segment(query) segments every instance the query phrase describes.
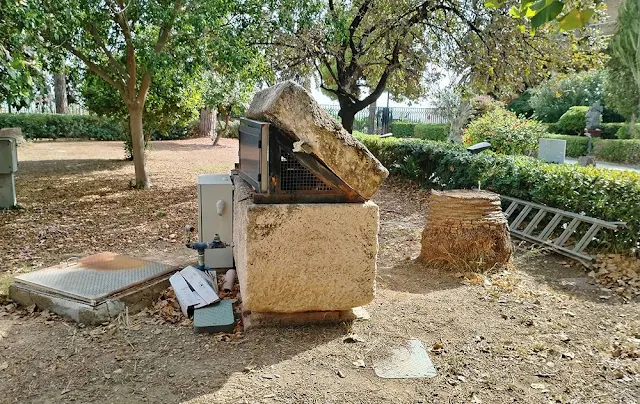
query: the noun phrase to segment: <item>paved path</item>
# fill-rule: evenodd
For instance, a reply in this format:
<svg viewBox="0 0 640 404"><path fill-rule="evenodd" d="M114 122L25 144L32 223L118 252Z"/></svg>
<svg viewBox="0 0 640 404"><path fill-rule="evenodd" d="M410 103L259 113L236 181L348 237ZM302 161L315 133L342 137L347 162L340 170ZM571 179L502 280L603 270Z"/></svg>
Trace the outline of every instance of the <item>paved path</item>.
<svg viewBox="0 0 640 404"><path fill-rule="evenodd" d="M612 163L596 161L596 167L600 168L604 168L623 171L624 170L634 171L640 174L640 166L631 166L623 165ZM568 164L577 164L579 160L572 158L565 158L565 162Z"/></svg>

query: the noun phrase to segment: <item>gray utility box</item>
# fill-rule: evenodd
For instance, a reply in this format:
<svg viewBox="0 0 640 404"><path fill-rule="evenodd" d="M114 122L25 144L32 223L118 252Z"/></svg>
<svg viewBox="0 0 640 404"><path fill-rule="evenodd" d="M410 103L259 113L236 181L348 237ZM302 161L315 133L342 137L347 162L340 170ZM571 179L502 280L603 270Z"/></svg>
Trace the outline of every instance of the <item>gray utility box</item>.
<svg viewBox="0 0 640 404"><path fill-rule="evenodd" d="M543 161L549 163L553 163L564 164L565 160L566 150L566 140L554 139L540 138L539 141L538 158Z"/></svg>
<svg viewBox="0 0 640 404"><path fill-rule="evenodd" d="M211 242L216 234L219 234L221 241L231 245L225 248L205 250L205 266L214 269L228 269L234 267L232 246L233 192L233 185L230 174L203 174L198 177L198 194L199 210L198 233L200 242Z"/></svg>
<svg viewBox="0 0 640 404"><path fill-rule="evenodd" d="M11 138L0 138L0 208L9 208L13 207L17 204L15 186L14 174L17 170L17 165L18 161L17 156L17 147L15 139Z"/></svg>

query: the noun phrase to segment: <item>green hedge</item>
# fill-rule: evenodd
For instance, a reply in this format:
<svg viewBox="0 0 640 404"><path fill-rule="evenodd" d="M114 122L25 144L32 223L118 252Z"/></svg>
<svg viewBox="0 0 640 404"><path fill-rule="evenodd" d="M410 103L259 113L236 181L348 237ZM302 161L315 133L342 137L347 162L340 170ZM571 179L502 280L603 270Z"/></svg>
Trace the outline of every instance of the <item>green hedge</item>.
<svg viewBox="0 0 640 404"><path fill-rule="evenodd" d="M425 140L445 141L448 137L450 125L448 124L416 123L409 123L399 122L397 123L392 123L391 128L394 137L405 138L417 138Z"/></svg>
<svg viewBox="0 0 640 404"><path fill-rule="evenodd" d="M613 163L628 164L640 164L640 139L605 139L593 138L593 154L600 160ZM577 136L559 135L551 134L543 137L566 140L566 155L569 157L577 157L586 155L588 138L584 136Z"/></svg>
<svg viewBox="0 0 640 404"><path fill-rule="evenodd" d="M601 133L601 138L606 139L624 139L628 138L628 132L621 135L621 130L628 130L628 124L622 123L616 122L618 123L604 123L600 125ZM579 134L574 130L566 130L566 128L558 122L559 123L555 123L549 124L548 132L553 133L567 135L580 135L584 132L583 128L580 134ZM640 134L640 124L636 124L636 132Z"/></svg>
<svg viewBox="0 0 640 404"><path fill-rule="evenodd" d="M448 143L424 141L412 139L380 138L374 135L356 135L394 175L400 175L430 187L450 189L475 187L479 180L484 188L506 195L574 212L583 212L587 215L609 221L627 221L627 227L615 233L605 232L599 235L601 249L620 250L636 247L640 234L640 174L628 171L618 171L574 165L561 165L547 164L528 157L500 155L489 152L470 154L460 145Z"/></svg>
<svg viewBox="0 0 640 404"><path fill-rule="evenodd" d="M89 115L68 115L46 114L0 114L0 128L5 127L20 127L25 138L30 139L47 139L70 138L78 138L104 140L123 140L122 126L118 123L112 120Z"/></svg>

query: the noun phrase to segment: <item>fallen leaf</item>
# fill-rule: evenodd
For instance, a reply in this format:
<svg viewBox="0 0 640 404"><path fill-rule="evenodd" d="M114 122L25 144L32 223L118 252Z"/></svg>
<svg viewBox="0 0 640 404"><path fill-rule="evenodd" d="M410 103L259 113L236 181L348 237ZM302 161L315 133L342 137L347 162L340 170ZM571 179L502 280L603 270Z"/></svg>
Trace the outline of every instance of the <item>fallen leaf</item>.
<svg viewBox="0 0 640 404"><path fill-rule="evenodd" d="M336 372L339 377L341 378L345 378L347 376L340 370L339 370Z"/></svg>
<svg viewBox="0 0 640 404"><path fill-rule="evenodd" d="M354 362L353 361L353 365L357 367L362 368L366 367L365 362L361 359Z"/></svg>
<svg viewBox="0 0 640 404"><path fill-rule="evenodd" d="M361 338L359 337L355 334L350 334L343 339L343 343L351 343L366 342Z"/></svg>
<svg viewBox="0 0 640 404"><path fill-rule="evenodd" d="M539 390L545 389L546 388L546 384L542 383L532 383L531 386L531 388Z"/></svg>

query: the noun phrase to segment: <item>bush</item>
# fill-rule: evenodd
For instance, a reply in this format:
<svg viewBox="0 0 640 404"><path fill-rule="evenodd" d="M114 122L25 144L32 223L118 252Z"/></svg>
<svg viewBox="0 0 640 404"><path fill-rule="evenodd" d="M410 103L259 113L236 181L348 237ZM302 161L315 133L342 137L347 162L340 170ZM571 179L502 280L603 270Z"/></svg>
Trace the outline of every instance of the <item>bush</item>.
<svg viewBox="0 0 640 404"><path fill-rule="evenodd" d="M475 96L471 101L471 105L473 110L473 115L475 119L477 119L497 109L504 109L505 105L503 102L496 100L492 97L487 95Z"/></svg>
<svg viewBox="0 0 640 404"><path fill-rule="evenodd" d="M69 115L47 114L0 114L0 127L20 127L26 139L43 139L74 138L104 140L123 140L123 134L122 127L116 121L89 115Z"/></svg>
<svg viewBox="0 0 640 404"><path fill-rule="evenodd" d="M515 115L522 116L528 118L533 117L534 111L530 104L530 100L533 92L532 89L528 89L522 93L508 105L508 110L509 110L517 114Z"/></svg>
<svg viewBox="0 0 640 404"><path fill-rule="evenodd" d="M623 123L604 123L600 125L601 133L600 137L604 139L614 139L618 138L617 135L621 126L623 126Z"/></svg>
<svg viewBox="0 0 640 404"><path fill-rule="evenodd" d="M478 119L472 121L466 129L463 138L463 142L468 145L486 141L490 143L495 151L502 154L521 154L537 150L538 141L539 137L545 133L545 126L537 121L517 117L515 113L500 108L496 108Z"/></svg>
<svg viewBox="0 0 640 404"><path fill-rule="evenodd" d="M416 124L412 123L404 122L393 122L391 125L391 130L394 137L404 138L408 138L413 137L414 133L414 129Z"/></svg>
<svg viewBox="0 0 640 404"><path fill-rule="evenodd" d="M442 141L446 141L449 133L450 124L436 124L420 123L415 125L414 132L414 137L425 140Z"/></svg>
<svg viewBox="0 0 640 404"><path fill-rule="evenodd" d="M427 186L446 189L471 188L481 183L483 188L506 195L574 212L583 212L587 215L609 221L623 221L627 223L627 227L615 233L603 232L598 235L600 248L614 251L635 247L640 233L640 174L628 171L618 171L574 165L559 165L547 164L525 156L508 156L491 153L470 154L460 145L447 143L389 138L382 139L377 136L359 135L358 137L377 158L395 175L401 175Z"/></svg>
<svg viewBox="0 0 640 404"><path fill-rule="evenodd" d="M604 71L593 71L571 74L565 77L557 76L552 78L544 82L537 87L533 89L533 94L530 100L530 104L538 118L547 123L557 122L564 113L568 111L570 107L584 105L591 105L596 101L602 101L605 76Z"/></svg>
<svg viewBox="0 0 640 404"><path fill-rule="evenodd" d="M554 128L559 133L569 135L583 135L586 124L586 114L589 109L587 106L573 106L560 117Z"/></svg>
<svg viewBox="0 0 640 404"><path fill-rule="evenodd" d="M592 138L593 152L596 159L607 162L625 164L640 164L640 140L606 139ZM575 158L586 155L588 138L584 136L554 135L546 135L543 137L566 140L566 156Z"/></svg>
<svg viewBox="0 0 640 404"><path fill-rule="evenodd" d="M619 125L619 127L616 133L616 137L619 139L640 139L640 124L635 124L634 127L633 136L630 135L629 130L629 123L624 123Z"/></svg>
<svg viewBox="0 0 640 404"><path fill-rule="evenodd" d="M240 120L229 120L229 129L226 134L224 132L225 128L224 121L219 121L216 127L216 132L227 138L239 139Z"/></svg>

